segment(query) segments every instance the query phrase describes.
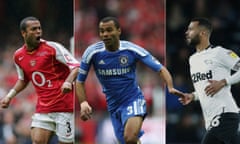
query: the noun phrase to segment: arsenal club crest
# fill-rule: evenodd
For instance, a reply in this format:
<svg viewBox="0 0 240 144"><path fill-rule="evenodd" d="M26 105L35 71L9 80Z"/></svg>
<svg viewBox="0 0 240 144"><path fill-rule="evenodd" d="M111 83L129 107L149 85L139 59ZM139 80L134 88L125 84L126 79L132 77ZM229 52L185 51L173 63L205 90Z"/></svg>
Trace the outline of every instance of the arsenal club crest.
<svg viewBox="0 0 240 144"><path fill-rule="evenodd" d="M31 59L30 64L32 67L36 65L36 60L32 60Z"/></svg>

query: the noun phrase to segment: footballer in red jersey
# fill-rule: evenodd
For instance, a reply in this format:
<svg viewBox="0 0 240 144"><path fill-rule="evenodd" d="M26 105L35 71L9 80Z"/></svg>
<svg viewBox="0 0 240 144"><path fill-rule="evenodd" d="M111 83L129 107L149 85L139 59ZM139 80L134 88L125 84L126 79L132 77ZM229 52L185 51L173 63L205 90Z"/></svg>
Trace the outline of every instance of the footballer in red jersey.
<svg viewBox="0 0 240 144"><path fill-rule="evenodd" d="M14 53L14 60L18 75L18 80L14 86L4 98L0 102L2 108L7 108L13 98L27 86L29 82L32 82L38 97L36 107L36 113L32 116L31 133L31 138L34 144L48 143L54 132L58 136L59 144L72 144L74 140L74 119L73 110L74 106L73 89L73 82L76 78L78 71L79 63L64 46L56 42L48 41L41 39L42 31L40 21L34 17L26 17L21 21L20 26L21 33L24 39L25 44Z"/></svg>
<svg viewBox="0 0 240 144"><path fill-rule="evenodd" d="M17 50L14 55L14 60L16 64L17 68L18 75L20 80L22 80L27 83L31 81L38 95L38 99L36 108L36 112L40 113L59 112L73 112L73 90L68 93L63 93L60 88L69 74L71 69L78 67L79 65L78 61L61 45L57 43L48 41L40 40L39 46L36 50L29 52L27 50L26 45Z"/></svg>

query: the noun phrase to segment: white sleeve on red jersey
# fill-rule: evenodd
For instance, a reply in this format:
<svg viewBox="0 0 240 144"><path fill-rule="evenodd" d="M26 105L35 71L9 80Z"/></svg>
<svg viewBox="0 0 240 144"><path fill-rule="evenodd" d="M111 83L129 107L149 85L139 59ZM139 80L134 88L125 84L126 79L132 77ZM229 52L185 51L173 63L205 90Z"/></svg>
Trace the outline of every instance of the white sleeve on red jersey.
<svg viewBox="0 0 240 144"><path fill-rule="evenodd" d="M24 78L24 73L22 69L15 63L16 70L18 75L18 79L22 80L26 80Z"/></svg>
<svg viewBox="0 0 240 144"><path fill-rule="evenodd" d="M54 42L47 42L48 44L54 48L55 48L56 52L56 59L62 63L67 65L70 69L72 69L76 67L79 67L80 64L67 49L62 45L58 43Z"/></svg>

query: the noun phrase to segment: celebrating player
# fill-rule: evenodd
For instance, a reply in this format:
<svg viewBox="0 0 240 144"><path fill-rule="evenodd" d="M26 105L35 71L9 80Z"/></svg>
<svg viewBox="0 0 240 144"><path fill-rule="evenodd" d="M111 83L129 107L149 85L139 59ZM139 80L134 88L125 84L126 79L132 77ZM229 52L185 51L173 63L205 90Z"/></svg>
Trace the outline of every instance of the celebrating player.
<svg viewBox="0 0 240 144"><path fill-rule="evenodd" d="M230 91L231 85L240 82L240 60L238 56L232 51L224 48L220 46L214 46L210 44L210 37L212 30L212 25L207 19L203 18L194 18L190 23L186 32L186 41L189 46L195 47L196 51L189 59L191 76L193 84L196 92L183 94L185 96L179 99L184 105L190 103L190 101L198 99L201 105L205 121L205 126L207 130L206 134L202 141L202 144L240 144L238 132L239 118L239 110L235 101ZM237 71L235 74L231 75L231 70Z"/></svg>
<svg viewBox="0 0 240 144"><path fill-rule="evenodd" d="M74 134L73 127L74 129L73 104L73 82L76 78L78 71L79 63L61 44L41 39L42 31L40 21L34 17L26 17L21 21L20 26L21 33L24 39L25 44L14 53L14 60L18 74L18 79L15 85L1 101L1 107L6 108L8 107L13 97L23 90L31 80L38 97L36 108L36 113L32 116L31 133L33 144L47 144L54 132L58 135L59 144L72 144L74 139Z"/></svg>
<svg viewBox="0 0 240 144"><path fill-rule="evenodd" d="M146 102L136 80L136 62L141 61L155 71L159 73L160 78L164 79L168 87L169 92L181 96L182 93L177 90L173 87L171 75L165 67L147 51L139 46L128 41L120 40L121 29L118 20L113 17L104 17L99 24L99 34L102 41L95 43L87 48L83 55L79 72L76 84L76 94L80 101L81 113L81 120L87 120L91 117L92 109L86 100L84 85L84 83L91 65L93 65L96 74L102 86L103 91L106 95L108 111L110 112L113 127L114 127L115 134L118 140L121 144L135 144L140 143L139 138L143 133L141 130L142 123L146 115Z"/></svg>

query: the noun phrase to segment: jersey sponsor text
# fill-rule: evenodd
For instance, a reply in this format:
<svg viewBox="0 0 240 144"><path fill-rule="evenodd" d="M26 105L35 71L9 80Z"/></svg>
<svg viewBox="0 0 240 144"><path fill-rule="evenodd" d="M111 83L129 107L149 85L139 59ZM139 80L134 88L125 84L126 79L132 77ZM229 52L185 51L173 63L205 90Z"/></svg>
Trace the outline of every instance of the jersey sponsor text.
<svg viewBox="0 0 240 144"><path fill-rule="evenodd" d="M191 75L193 83L195 83L203 80L212 79L212 71L210 70L206 73L204 73L198 72Z"/></svg>
<svg viewBox="0 0 240 144"><path fill-rule="evenodd" d="M131 68L127 67L129 68L125 68L111 69L98 69L99 76L100 75L106 76L110 76L121 75L126 74L130 72Z"/></svg>

